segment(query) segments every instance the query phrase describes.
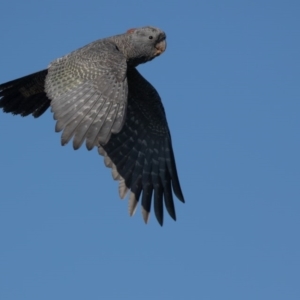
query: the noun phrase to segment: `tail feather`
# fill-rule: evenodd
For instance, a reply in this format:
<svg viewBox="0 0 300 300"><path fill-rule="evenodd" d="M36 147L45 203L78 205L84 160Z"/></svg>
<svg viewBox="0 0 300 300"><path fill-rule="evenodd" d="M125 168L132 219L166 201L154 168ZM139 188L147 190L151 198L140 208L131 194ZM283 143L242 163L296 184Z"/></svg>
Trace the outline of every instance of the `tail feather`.
<svg viewBox="0 0 300 300"><path fill-rule="evenodd" d="M44 90L45 83L45 79L47 74L47 70L42 70L42 71L28 75L24 77L2 84L0 84L0 108L2 108L4 112L15 114L19 114L22 116L26 116L31 114L36 118L40 116L49 108L50 104L50 100L48 99Z"/></svg>

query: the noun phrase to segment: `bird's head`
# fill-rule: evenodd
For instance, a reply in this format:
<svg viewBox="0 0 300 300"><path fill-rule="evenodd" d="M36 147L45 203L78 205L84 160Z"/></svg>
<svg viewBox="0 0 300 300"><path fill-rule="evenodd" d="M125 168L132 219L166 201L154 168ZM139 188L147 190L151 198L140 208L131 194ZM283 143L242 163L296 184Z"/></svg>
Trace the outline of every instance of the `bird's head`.
<svg viewBox="0 0 300 300"><path fill-rule="evenodd" d="M149 26L144 27L130 29L125 33L128 35L132 49L132 50L128 58L136 65L142 63L149 61L163 53L166 49L166 34L161 30L157 28Z"/></svg>

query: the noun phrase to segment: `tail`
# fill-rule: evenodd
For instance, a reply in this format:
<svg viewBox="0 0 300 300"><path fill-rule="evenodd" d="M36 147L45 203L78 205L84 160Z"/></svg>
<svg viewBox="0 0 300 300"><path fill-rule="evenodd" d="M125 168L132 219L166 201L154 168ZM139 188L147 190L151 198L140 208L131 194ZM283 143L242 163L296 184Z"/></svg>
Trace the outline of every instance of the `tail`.
<svg viewBox="0 0 300 300"><path fill-rule="evenodd" d="M45 83L45 79L47 74L47 70L43 70L41 71L0 85L0 108L2 108L4 112L8 113L17 114L24 116L31 114L36 118L40 116L47 110L50 105L50 100L48 99L44 90Z"/></svg>

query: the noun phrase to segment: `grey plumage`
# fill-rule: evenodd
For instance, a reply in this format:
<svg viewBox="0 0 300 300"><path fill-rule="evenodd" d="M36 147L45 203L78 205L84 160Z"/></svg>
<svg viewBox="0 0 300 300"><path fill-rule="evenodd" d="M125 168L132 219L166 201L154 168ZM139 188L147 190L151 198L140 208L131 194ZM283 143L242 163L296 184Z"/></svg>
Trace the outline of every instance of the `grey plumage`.
<svg viewBox="0 0 300 300"><path fill-rule="evenodd" d="M133 216L140 198L141 198L143 220L148 221L152 198L155 215L159 223L163 225L163 201L168 212L172 218L176 220L172 189L179 200L184 201L178 178L169 130L163 106L156 90L136 69L137 65L151 60L162 53L166 49L165 33L157 28L149 27L128 30L127 33L96 41L52 62L47 69L0 85L0 106L4 111L25 116L31 114L35 117L39 117L50 106L56 120L56 131L62 131L61 142L63 146L73 138L73 148L78 149L85 141L88 151L97 146L99 154L104 156L105 166L112 168L113 179L119 180L119 197L124 198L129 190L129 213Z"/></svg>

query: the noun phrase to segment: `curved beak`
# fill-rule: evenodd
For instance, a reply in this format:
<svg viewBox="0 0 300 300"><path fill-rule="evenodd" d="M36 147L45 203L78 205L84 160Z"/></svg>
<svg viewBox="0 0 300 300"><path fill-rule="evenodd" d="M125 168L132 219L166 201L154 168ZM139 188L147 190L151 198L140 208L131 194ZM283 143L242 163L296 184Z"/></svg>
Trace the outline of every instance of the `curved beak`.
<svg viewBox="0 0 300 300"><path fill-rule="evenodd" d="M158 50L155 53L156 56L160 55L162 53L166 50L166 41L165 39L161 41L156 44L155 47Z"/></svg>

